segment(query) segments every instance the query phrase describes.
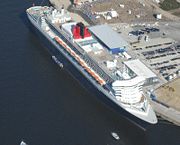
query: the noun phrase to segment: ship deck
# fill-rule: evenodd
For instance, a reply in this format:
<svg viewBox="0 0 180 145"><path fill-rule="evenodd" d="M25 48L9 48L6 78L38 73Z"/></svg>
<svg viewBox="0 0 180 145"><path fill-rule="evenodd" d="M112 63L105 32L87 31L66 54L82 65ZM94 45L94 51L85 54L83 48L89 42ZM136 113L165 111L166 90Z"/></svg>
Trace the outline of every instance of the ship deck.
<svg viewBox="0 0 180 145"><path fill-rule="evenodd" d="M91 47L91 44L89 44L85 46L87 48L83 48L84 46L85 45L81 46L83 44L88 43L89 39L81 39L83 40L79 40L75 41L77 45L76 44L76 49L78 50L90 58L107 74L114 80L116 80L120 79L116 74L115 76L115 72L118 70L122 72L123 70L123 62L128 60L120 55L116 54L111 54L108 50L107 48L102 45L101 44L102 49ZM106 63L107 61L112 62L114 61L115 59L117 62L115 67L109 68L107 67ZM61 28L62 24L58 23L55 23L53 24L58 31L62 31ZM98 42L98 40L93 37L90 39L93 40L100 44L100 42ZM87 50L89 51L86 51Z"/></svg>
<svg viewBox="0 0 180 145"><path fill-rule="evenodd" d="M123 79L121 78L115 74L116 71L119 70L117 71L123 72L123 61L127 60L127 59L117 54L116 55L112 54L102 45L101 44L102 49L95 49L91 47L90 48L91 43L89 46L89 50L88 52L80 46L80 42L82 44L86 43L86 39L78 41L74 44L71 43L74 47L80 53L77 55L81 55L82 58L97 72L103 75L103 79L105 75L105 79L107 82L111 82L114 80ZM33 17L38 19L38 16L40 16L50 13L48 12L52 10L48 7L43 7L42 11L41 9L40 11L38 8L34 10L29 10L29 12ZM57 31L65 36L66 36L65 32L61 29L62 24L58 23L53 23L53 24L49 22L50 24L54 26ZM110 62L116 61L116 66L114 67L107 67L107 61ZM99 43L93 36L92 38L98 43ZM48 20L49 15L45 18ZM67 36L66 38L68 39ZM87 50L87 45L86 48Z"/></svg>

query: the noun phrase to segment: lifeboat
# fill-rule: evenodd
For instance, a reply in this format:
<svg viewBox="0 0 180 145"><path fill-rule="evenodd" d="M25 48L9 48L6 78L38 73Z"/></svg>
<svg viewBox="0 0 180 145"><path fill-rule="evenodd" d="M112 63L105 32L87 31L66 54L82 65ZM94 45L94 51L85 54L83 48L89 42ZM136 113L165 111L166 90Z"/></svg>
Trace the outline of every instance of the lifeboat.
<svg viewBox="0 0 180 145"><path fill-rule="evenodd" d="M102 85L106 84L104 80L103 79L99 77L99 75L94 72L95 71L91 69L78 55L72 50L71 49L68 45L61 40L58 36L55 36L54 38L56 41L57 42L61 45L68 51L71 56L73 56L82 67L86 69L85 70L97 81L100 85Z"/></svg>

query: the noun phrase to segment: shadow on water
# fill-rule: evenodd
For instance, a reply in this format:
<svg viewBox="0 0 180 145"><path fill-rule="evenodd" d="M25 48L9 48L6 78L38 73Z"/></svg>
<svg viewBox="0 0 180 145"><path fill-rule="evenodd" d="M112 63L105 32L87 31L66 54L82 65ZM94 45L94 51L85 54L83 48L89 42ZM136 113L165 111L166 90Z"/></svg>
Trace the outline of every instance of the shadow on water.
<svg viewBox="0 0 180 145"><path fill-rule="evenodd" d="M148 140L148 145L179 145L180 143L180 137L179 139L180 133L180 126L177 126L165 120L160 119L158 123L158 124L149 127L146 132L147 142Z"/></svg>
<svg viewBox="0 0 180 145"><path fill-rule="evenodd" d="M10 2L15 7L4 7L3 12L10 14L11 18L3 16L3 20L7 19L8 23L10 18L13 23L4 24L2 32L8 35L4 35L4 43L1 44L3 52L1 56L0 87L0 139L0 145L19 145L22 138L30 145L112 145L179 145L179 127L169 124L161 122L154 126L148 126L146 130L144 130L135 125L122 115L114 111L102 103L94 96L86 90L64 70L59 69L57 65L52 61L50 56L32 31L27 28L30 24L26 16L25 9L30 6L27 2L20 2L17 0ZM117 132L120 137L120 141L116 141L111 135L112 130L113 131ZM20 23L17 18L17 14L20 19ZM17 27L12 27L12 25Z"/></svg>

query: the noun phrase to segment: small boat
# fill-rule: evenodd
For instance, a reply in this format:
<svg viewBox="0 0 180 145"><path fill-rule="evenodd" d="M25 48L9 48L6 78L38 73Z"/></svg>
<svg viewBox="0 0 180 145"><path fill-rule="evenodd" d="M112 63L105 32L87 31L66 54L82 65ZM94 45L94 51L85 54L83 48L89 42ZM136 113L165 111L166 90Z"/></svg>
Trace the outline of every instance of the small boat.
<svg viewBox="0 0 180 145"><path fill-rule="evenodd" d="M23 141L21 141L20 145L28 145Z"/></svg>
<svg viewBox="0 0 180 145"><path fill-rule="evenodd" d="M52 56L52 58L62 69L63 67L63 63L62 63L54 56Z"/></svg>
<svg viewBox="0 0 180 145"><path fill-rule="evenodd" d="M120 139L117 133L113 132L111 132L112 137L113 137L117 140L119 140Z"/></svg>

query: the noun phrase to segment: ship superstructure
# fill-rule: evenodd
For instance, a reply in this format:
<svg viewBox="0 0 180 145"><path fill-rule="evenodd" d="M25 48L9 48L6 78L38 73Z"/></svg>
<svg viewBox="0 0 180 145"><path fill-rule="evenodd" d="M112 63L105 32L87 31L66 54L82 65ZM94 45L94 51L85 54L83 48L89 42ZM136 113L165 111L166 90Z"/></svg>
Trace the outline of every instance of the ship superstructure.
<svg viewBox="0 0 180 145"><path fill-rule="evenodd" d="M143 93L142 89L145 79L143 76L139 76L126 68L123 60L114 54L123 53L131 58L123 49L124 45L129 45L124 42L122 48L117 48L109 50L107 49L106 45L101 42L100 37L94 35L93 31L95 31L93 27L89 28L82 23L73 21L69 14L63 8L59 11L52 7L42 6L35 6L27 9L27 13L28 17L31 22L37 29L41 33L49 40L57 51L61 54L77 69L80 74L84 77L105 97L116 105L137 117L138 118L147 122L153 124L157 123L157 119L155 114ZM110 41L107 45L110 45Z"/></svg>

